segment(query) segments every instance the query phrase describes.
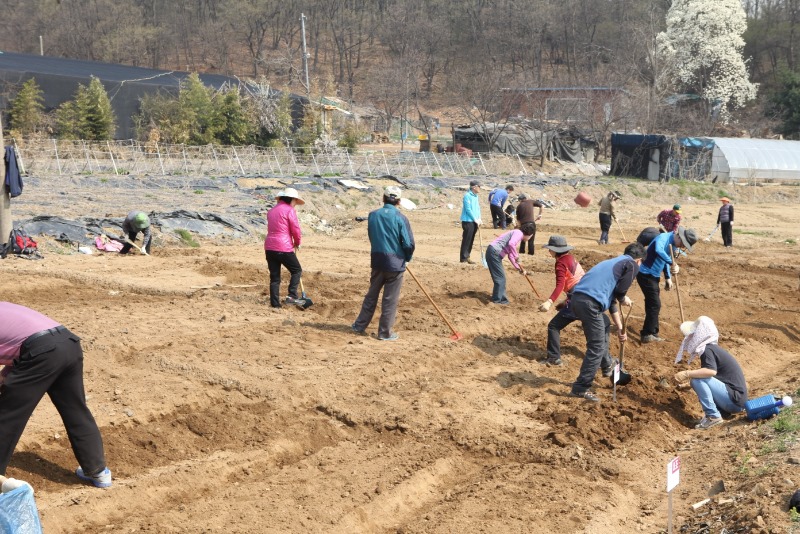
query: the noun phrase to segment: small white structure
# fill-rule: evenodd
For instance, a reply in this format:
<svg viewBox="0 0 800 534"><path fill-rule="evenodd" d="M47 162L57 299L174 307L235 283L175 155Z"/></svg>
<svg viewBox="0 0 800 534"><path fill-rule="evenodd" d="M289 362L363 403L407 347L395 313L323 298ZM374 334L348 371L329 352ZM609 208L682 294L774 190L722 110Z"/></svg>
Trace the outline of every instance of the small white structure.
<svg viewBox="0 0 800 534"><path fill-rule="evenodd" d="M765 180L769 179L786 180L800 180L800 141L740 138L711 138L714 142L710 175L717 182L728 182L736 180Z"/></svg>

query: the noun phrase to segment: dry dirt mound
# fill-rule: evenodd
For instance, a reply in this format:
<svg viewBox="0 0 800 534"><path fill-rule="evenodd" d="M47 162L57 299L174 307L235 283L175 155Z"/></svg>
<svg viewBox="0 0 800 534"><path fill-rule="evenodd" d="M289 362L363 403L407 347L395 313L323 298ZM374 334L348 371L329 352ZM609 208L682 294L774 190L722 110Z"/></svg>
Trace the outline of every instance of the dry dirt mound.
<svg viewBox="0 0 800 534"><path fill-rule="evenodd" d="M267 273L260 242L255 238L226 246L204 242L200 248L160 248L149 258L138 256L58 254L56 245L44 239L45 261L7 259L1 263L3 299L33 307L65 323L84 339L87 397L101 427L116 485L105 492L81 485L72 474L75 462L55 409L45 400L30 421L7 474L33 483L46 532L586 532L658 532L666 527L665 464L677 454L682 458L681 483L674 494L677 523L685 532L722 531L784 532L791 524L784 503L800 480L795 465L786 463L794 450L762 452L764 424L748 423L741 415L707 432L691 428L702 412L694 394L660 382L675 373L672 363L679 344L680 311L675 293L663 293L662 332L668 341L654 346L637 344L643 311L637 286L625 357L633 382L619 389L614 403L608 380L598 376L595 389L603 399L597 406L565 396L577 374L585 345L579 325L563 331L564 367L552 369L537 363L545 354L547 314L536 311L539 301L523 278L509 273L509 308L488 303L491 281L485 268L459 265L458 192L440 192L418 197L421 210L408 212L417 239L414 272L465 339L452 343L449 331L411 277L406 277L396 328L401 337L394 344L376 340L374 321L364 338L349 331L369 281L369 250L365 224L353 221L376 204L372 198L314 214L334 225L333 234L308 232L301 253L306 290L316 303L309 310L268 308ZM721 343L741 361L753 396L797 391L798 291L796 192L789 190L794 205L768 198L737 199L736 247L725 250L719 242L703 243L681 264L680 289L686 318L709 314L721 328ZM528 191L553 201L557 209L546 210L536 238L540 246L552 232L565 234L586 268L622 251L619 233L608 247L597 246L596 210L571 205L572 187ZM713 229L717 203L683 198L676 190L636 184L619 206L623 232L633 238L665 206L681 200L689 223L705 233ZM553 287L552 260L539 251L522 259L544 299ZM726 490L695 513L691 508L721 479ZM319 196L308 204L329 205L335 200ZM483 230L483 245L499 231ZM595 198L604 190L588 188Z"/></svg>

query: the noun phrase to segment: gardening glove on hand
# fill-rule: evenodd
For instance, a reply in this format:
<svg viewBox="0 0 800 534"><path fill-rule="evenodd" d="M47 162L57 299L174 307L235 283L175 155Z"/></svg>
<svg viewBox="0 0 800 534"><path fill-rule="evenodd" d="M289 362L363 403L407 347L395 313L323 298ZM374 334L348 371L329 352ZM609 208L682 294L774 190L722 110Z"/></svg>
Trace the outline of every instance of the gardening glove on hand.
<svg viewBox="0 0 800 534"><path fill-rule="evenodd" d="M141 248L140 250L140 254L143 255L148 255L148 254L144 248Z"/></svg>
<svg viewBox="0 0 800 534"><path fill-rule="evenodd" d="M475 221L478 226L482 226L482 221L483 220L479 219Z"/></svg>
<svg viewBox="0 0 800 534"><path fill-rule="evenodd" d="M553 302L551 299L548 299L539 306L539 311L544 312L548 312Z"/></svg>
<svg viewBox="0 0 800 534"><path fill-rule="evenodd" d="M677 373L674 376L675 381L679 383L684 383L690 380L689 373L688 369Z"/></svg>
<svg viewBox="0 0 800 534"><path fill-rule="evenodd" d="M621 302L621 305L628 307L632 306L632 301L627 295L625 296L624 296Z"/></svg>
<svg viewBox="0 0 800 534"><path fill-rule="evenodd" d="M672 279L666 279L665 284L665 290L668 291L672 289L674 284Z"/></svg>
<svg viewBox="0 0 800 534"><path fill-rule="evenodd" d="M673 264L670 269L672 274L675 275L679 274L680 270L680 268L678 264Z"/></svg>

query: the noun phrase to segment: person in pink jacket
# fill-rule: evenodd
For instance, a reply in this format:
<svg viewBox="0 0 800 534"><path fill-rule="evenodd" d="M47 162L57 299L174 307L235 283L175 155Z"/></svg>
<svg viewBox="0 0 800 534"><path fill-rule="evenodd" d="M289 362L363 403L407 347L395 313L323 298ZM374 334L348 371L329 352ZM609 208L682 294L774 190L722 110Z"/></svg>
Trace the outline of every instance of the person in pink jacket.
<svg viewBox="0 0 800 534"><path fill-rule="evenodd" d="M509 301L506 294L506 281L505 272L501 260L506 257L515 269L521 274L525 275L526 271L519 263L518 246L523 239L527 239L535 233L535 222L525 222L520 228L505 233L498 237L487 246L486 259L493 283L493 289L491 299L492 304L508 305Z"/></svg>
<svg viewBox="0 0 800 534"><path fill-rule="evenodd" d="M296 304L298 300L297 290L303 272L295 251L301 246L301 229L294 206L305 204L294 188L287 188L276 195L276 205L267 212L267 233L264 244L265 253L270 276L270 304L274 309L282 306L279 293L281 281L281 266L285 266L290 271L290 278L286 300L286 304Z"/></svg>

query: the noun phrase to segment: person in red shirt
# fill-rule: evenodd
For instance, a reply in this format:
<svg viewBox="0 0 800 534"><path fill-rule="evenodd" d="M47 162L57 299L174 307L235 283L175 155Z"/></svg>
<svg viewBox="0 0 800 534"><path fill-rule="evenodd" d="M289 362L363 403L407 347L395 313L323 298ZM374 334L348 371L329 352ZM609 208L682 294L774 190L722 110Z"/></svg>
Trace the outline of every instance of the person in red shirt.
<svg viewBox="0 0 800 534"><path fill-rule="evenodd" d="M74 453L79 465L75 475L97 487L104 488L112 486L112 475L106 465L102 438L98 427L86 403L83 379L83 354L79 338L56 321L34 310L8 302L0 302L0 365L4 366L0 374L0 475L4 475L16 446L32 413L44 395L47 393L62 419Z"/></svg>
<svg viewBox="0 0 800 534"><path fill-rule="evenodd" d="M659 229L662 233L675 231L679 226L682 219L681 210L681 204L675 204L672 209L665 209L660 212L657 217L657 221L659 224Z"/></svg>

